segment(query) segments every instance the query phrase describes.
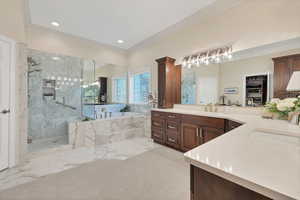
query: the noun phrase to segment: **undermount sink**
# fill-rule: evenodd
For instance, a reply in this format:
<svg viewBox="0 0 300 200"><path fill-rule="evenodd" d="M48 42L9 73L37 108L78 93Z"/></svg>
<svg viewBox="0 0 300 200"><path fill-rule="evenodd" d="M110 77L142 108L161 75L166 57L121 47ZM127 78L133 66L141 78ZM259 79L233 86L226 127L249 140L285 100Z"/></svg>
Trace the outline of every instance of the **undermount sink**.
<svg viewBox="0 0 300 200"><path fill-rule="evenodd" d="M253 131L253 133L258 134L269 134L276 135L282 137L292 137L296 139L299 139L300 141L300 133L295 133L283 131L268 129L257 129Z"/></svg>

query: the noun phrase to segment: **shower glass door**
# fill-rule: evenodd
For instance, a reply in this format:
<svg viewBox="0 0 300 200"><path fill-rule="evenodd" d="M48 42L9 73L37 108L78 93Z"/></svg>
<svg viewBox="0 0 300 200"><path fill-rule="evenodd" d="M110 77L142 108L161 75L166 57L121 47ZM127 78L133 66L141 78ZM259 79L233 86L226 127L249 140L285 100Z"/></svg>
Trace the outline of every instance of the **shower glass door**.
<svg viewBox="0 0 300 200"><path fill-rule="evenodd" d="M28 73L29 117L29 128L28 132L29 138L29 151L33 152L41 150L69 144L68 131L68 123L82 120L82 88L87 81L84 75L84 68L89 65L91 69L89 73L94 74L95 62L75 57L49 53L33 50L29 50L28 57Z"/></svg>

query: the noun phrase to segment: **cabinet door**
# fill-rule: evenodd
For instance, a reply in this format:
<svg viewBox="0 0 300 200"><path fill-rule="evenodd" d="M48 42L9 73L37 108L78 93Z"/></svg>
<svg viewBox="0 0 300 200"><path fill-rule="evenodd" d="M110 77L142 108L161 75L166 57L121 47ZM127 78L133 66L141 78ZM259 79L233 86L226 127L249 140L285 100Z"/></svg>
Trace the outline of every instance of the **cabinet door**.
<svg viewBox="0 0 300 200"><path fill-rule="evenodd" d="M283 59L274 60L274 97L277 98L283 98L285 97L287 93L286 89L290 78L291 73L290 75L289 59L287 58L281 58Z"/></svg>
<svg viewBox="0 0 300 200"><path fill-rule="evenodd" d="M295 71L300 71L300 56L295 56L293 59L291 68L293 73Z"/></svg>
<svg viewBox="0 0 300 200"><path fill-rule="evenodd" d="M222 130L214 128L209 127L205 127L200 129L200 133L202 141L200 142L204 143L209 142L211 140L212 140L217 137L222 136L220 135L224 134L224 130Z"/></svg>
<svg viewBox="0 0 300 200"><path fill-rule="evenodd" d="M181 148L183 152L188 151L200 145L200 139L199 141L200 135L200 131L199 126L194 124L188 123L182 123L181 128L181 138L182 136L181 143Z"/></svg>

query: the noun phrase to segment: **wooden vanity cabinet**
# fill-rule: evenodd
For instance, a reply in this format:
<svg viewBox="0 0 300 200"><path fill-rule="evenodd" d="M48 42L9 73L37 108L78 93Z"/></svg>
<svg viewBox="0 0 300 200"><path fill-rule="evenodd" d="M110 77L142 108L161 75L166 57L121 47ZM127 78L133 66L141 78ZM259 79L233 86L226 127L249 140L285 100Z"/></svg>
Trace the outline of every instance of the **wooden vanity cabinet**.
<svg viewBox="0 0 300 200"><path fill-rule="evenodd" d="M230 120L226 120L226 126L225 131L228 132L234 129L239 127L239 126L243 125L243 124Z"/></svg>
<svg viewBox="0 0 300 200"><path fill-rule="evenodd" d="M223 119L207 117L198 116L186 115L182 115L182 130L181 134L182 140L182 144L181 148L184 152L188 151L217 137L225 133L225 120Z"/></svg>
<svg viewBox="0 0 300 200"><path fill-rule="evenodd" d="M202 141L201 142L200 133L200 129L198 125L196 124L185 122L183 122L182 125L181 141L181 150L184 152L188 151L200 145Z"/></svg>
<svg viewBox="0 0 300 200"><path fill-rule="evenodd" d="M297 55L292 55L274 58L273 57L274 67L274 98L281 98L281 99L289 97L295 97L299 95L300 93L298 92L290 92L286 90L287 86L292 75L294 71L300 71L300 54L295 54Z"/></svg>
<svg viewBox="0 0 300 200"><path fill-rule="evenodd" d="M152 112L151 125L151 136L154 141L158 143L163 144L165 143L165 113L161 112Z"/></svg>
<svg viewBox="0 0 300 200"><path fill-rule="evenodd" d="M217 137L225 133L225 120L223 119L207 117L188 115L179 114L173 113L164 113L160 112L152 111L152 137L154 141L168 146L184 152L188 151Z"/></svg>
<svg viewBox="0 0 300 200"><path fill-rule="evenodd" d="M224 134L225 133L224 129L220 129L209 127L203 127L201 131L202 136L201 140L202 138L202 143L205 143L210 141L211 140L215 139L215 138L220 136Z"/></svg>
<svg viewBox="0 0 300 200"><path fill-rule="evenodd" d="M181 142L181 121L181 117L179 114L171 113L166 113L166 121L165 134L166 138L165 142L167 146L169 146L178 150L180 150Z"/></svg>
<svg viewBox="0 0 300 200"><path fill-rule="evenodd" d="M191 179L190 180L191 200L221 200L219 199L226 200L272 200L267 197L248 189L230 181L224 179L218 176L208 172L204 170L191 165L190 170L190 175Z"/></svg>
<svg viewBox="0 0 300 200"><path fill-rule="evenodd" d="M174 103L175 104L180 104L181 102L181 66L179 65L175 65L175 59L168 57L164 57L156 60L158 64L158 107L161 108L173 108Z"/></svg>

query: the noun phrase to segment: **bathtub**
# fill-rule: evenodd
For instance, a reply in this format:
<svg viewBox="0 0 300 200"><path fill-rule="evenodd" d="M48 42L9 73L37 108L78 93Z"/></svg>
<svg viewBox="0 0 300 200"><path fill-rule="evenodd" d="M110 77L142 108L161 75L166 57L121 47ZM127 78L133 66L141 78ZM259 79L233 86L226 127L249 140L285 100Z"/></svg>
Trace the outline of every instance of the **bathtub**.
<svg viewBox="0 0 300 200"><path fill-rule="evenodd" d="M77 121L69 123L68 128L69 142L74 148L83 147L93 147L99 145L110 143L136 137L144 137L149 135L148 133L150 117L144 114L139 113L127 112L123 113L119 112L114 112L109 116L98 119L87 121Z"/></svg>
<svg viewBox="0 0 300 200"><path fill-rule="evenodd" d="M100 120L113 119L119 118L140 116L143 114L132 112L105 112L107 113L103 112L101 113L102 112L98 113L97 112L96 120Z"/></svg>

